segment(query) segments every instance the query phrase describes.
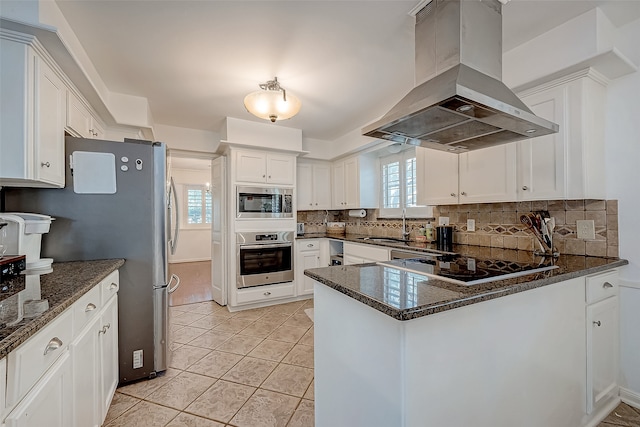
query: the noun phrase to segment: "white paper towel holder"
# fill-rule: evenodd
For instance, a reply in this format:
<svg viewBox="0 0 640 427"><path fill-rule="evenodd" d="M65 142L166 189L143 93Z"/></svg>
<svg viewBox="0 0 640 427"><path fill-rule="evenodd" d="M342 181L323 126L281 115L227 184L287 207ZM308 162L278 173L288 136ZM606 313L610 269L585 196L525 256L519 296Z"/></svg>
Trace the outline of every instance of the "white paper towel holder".
<svg viewBox="0 0 640 427"><path fill-rule="evenodd" d="M348 212L348 216L351 217L363 218L366 217L366 210L364 209L357 209L355 210L349 210Z"/></svg>

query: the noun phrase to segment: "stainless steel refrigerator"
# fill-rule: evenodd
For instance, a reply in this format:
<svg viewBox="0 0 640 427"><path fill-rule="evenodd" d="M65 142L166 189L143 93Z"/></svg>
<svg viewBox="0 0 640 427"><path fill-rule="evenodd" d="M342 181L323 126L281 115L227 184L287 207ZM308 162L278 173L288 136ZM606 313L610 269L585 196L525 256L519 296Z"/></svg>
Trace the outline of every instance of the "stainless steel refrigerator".
<svg viewBox="0 0 640 427"><path fill-rule="evenodd" d="M177 288L180 279L168 274L168 249L177 242L171 224L171 204L176 198L167 180L166 147L163 143L134 140L119 142L66 137L66 186L62 189L5 189L5 207L7 211L43 213L55 217L48 234L43 235L41 256L53 258L54 262L116 258L123 258L127 261L120 270L120 288L118 296L119 316L119 362L120 384L153 376L167 368L170 359L168 294Z"/></svg>

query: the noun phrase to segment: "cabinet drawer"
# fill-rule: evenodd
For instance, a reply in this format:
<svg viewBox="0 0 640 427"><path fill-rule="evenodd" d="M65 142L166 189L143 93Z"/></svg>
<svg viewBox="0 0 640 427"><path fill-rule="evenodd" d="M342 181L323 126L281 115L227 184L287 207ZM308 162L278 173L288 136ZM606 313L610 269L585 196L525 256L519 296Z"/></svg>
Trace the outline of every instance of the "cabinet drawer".
<svg viewBox="0 0 640 427"><path fill-rule="evenodd" d="M12 352L8 356L7 401L7 407L17 403L38 380L44 373L64 352L72 340L73 336L73 314L71 309L65 311Z"/></svg>
<svg viewBox="0 0 640 427"><path fill-rule="evenodd" d="M103 305L101 302L101 290L99 285L93 288L72 305L73 314L74 330L76 335L99 313Z"/></svg>
<svg viewBox="0 0 640 427"><path fill-rule="evenodd" d="M618 289L619 285L618 280L618 273L616 270L586 277L586 303L590 304L618 294Z"/></svg>
<svg viewBox="0 0 640 427"><path fill-rule="evenodd" d="M301 251L306 251L319 250L320 246L320 242L317 240L310 240L304 239L306 240L299 240L297 244L298 244L298 250Z"/></svg>
<svg viewBox="0 0 640 427"><path fill-rule="evenodd" d="M119 289L119 273L117 269L108 276L101 282L102 296L102 302L104 306L112 296L116 295Z"/></svg>
<svg viewBox="0 0 640 427"><path fill-rule="evenodd" d="M257 302L261 302L269 300L287 297L292 297L294 294L294 283L286 283L284 284L265 286L260 286L253 289L241 290L237 290L237 300L238 304L241 304Z"/></svg>

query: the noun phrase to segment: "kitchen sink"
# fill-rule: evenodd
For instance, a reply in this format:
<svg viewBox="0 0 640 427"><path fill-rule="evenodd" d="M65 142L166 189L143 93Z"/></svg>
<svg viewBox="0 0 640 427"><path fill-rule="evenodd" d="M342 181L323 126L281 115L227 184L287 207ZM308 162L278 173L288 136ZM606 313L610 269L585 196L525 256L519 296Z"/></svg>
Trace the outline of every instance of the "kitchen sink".
<svg viewBox="0 0 640 427"><path fill-rule="evenodd" d="M358 240L387 243L408 243L409 241L410 240L406 240L397 238L375 237L359 237Z"/></svg>

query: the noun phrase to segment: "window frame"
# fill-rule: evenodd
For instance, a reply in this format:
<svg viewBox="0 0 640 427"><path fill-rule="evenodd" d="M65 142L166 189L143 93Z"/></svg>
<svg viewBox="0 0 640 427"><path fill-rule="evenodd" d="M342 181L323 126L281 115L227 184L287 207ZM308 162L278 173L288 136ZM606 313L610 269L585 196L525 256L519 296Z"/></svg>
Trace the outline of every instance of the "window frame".
<svg viewBox="0 0 640 427"><path fill-rule="evenodd" d="M384 218L401 218L403 209L406 209L405 214L405 218L428 218L432 217L432 209L427 205L406 206L407 192L407 183L406 179L407 167L407 160L414 159L414 169L418 167L417 154L415 148L410 148L395 154L380 156L378 160L378 170L380 186L379 191L379 198L380 202L379 213L379 217ZM384 208L384 202L385 191L384 184L384 166L397 161L400 165L400 207L396 208ZM415 195L417 200L417 171L414 170L414 184L416 187L416 191Z"/></svg>
<svg viewBox="0 0 640 427"><path fill-rule="evenodd" d="M183 184L182 199L180 203L180 207L183 213L181 216L181 228L186 229L210 229L212 225L213 215L211 193L208 191L206 186L201 184ZM189 190L199 190L201 193L201 211L203 222L201 223L188 223L189 215ZM211 210L210 214L211 216L211 222L206 222L207 216L207 197L209 197L209 206Z"/></svg>

